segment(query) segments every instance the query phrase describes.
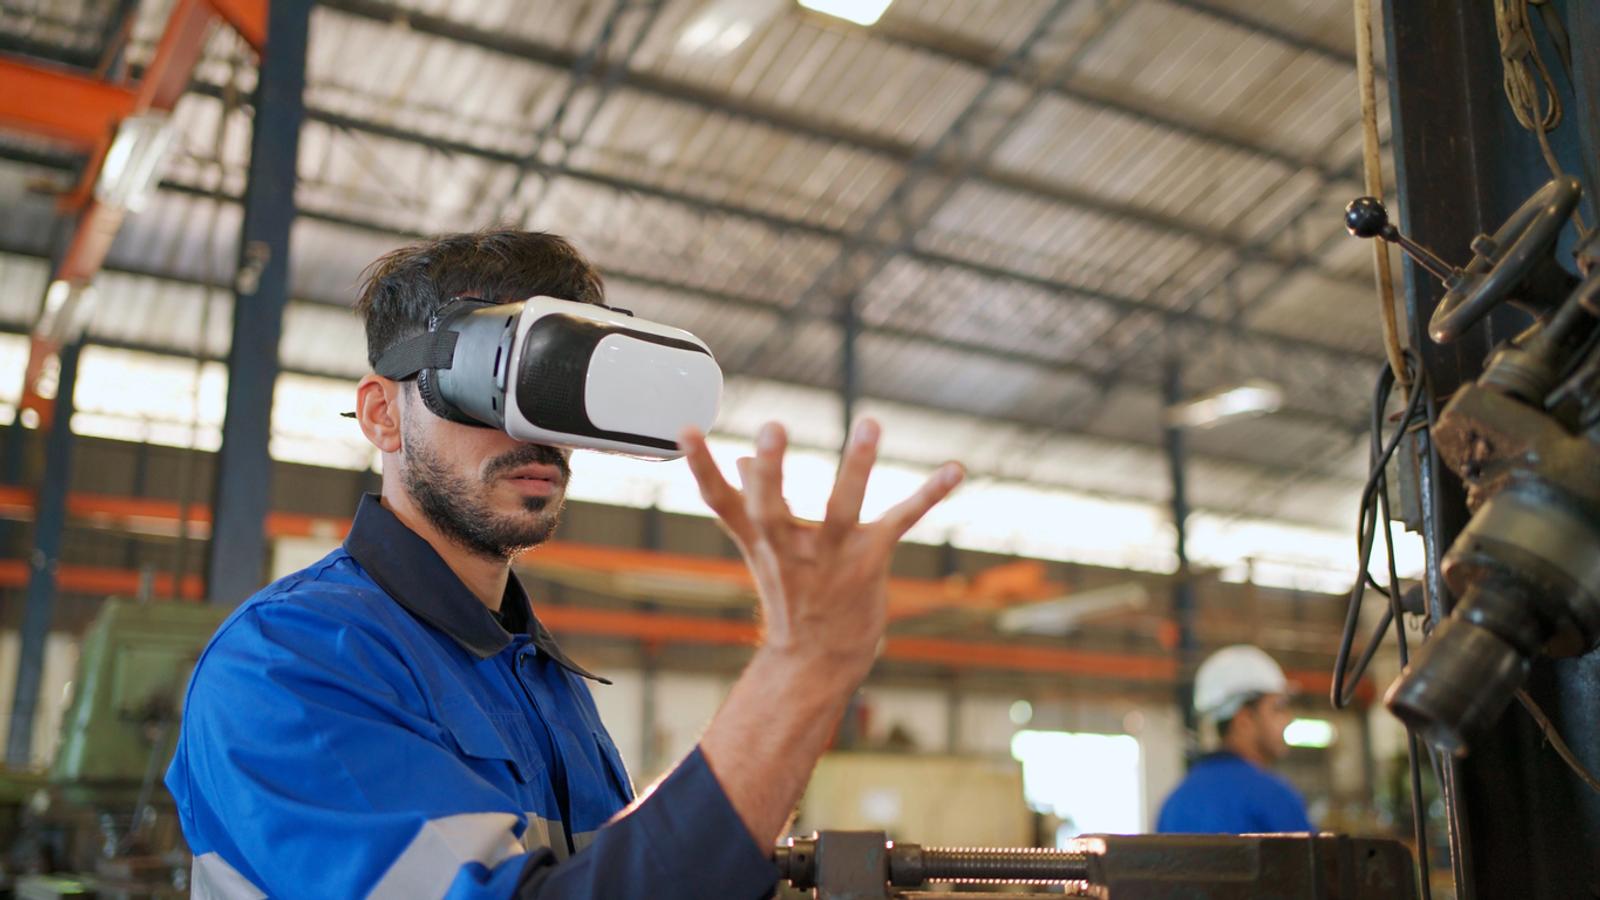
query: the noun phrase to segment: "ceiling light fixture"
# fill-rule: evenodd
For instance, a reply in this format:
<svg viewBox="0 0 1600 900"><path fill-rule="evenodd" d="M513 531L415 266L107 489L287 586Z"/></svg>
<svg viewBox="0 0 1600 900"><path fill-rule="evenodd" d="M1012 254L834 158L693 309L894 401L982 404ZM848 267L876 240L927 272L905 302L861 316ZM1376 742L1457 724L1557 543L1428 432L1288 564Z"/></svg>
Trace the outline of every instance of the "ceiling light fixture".
<svg viewBox="0 0 1600 900"><path fill-rule="evenodd" d="M1237 386L1217 391L1168 407L1165 413L1166 424L1174 427L1207 428L1229 420L1270 414L1282 407L1283 391L1277 384L1260 380L1251 380Z"/></svg>
<svg viewBox="0 0 1600 900"><path fill-rule="evenodd" d="M164 114L149 113L127 117L121 122L103 163L94 191L96 199L107 205L136 213L143 209L158 186L165 158L175 136L169 117Z"/></svg>
<svg viewBox="0 0 1600 900"><path fill-rule="evenodd" d="M697 54L713 56L725 56L742 46L758 28L766 24L781 13L787 0L711 0L685 22L676 45L676 50L682 54Z"/></svg>
<svg viewBox="0 0 1600 900"><path fill-rule="evenodd" d="M799 4L807 9L846 20L862 26L870 26L877 22L891 4L892 0L798 0Z"/></svg>
<svg viewBox="0 0 1600 900"><path fill-rule="evenodd" d="M63 345L75 342L83 333L88 324L96 303L97 295L92 285L82 282L71 282L59 279L50 283L46 291L44 303L34 330L34 335L56 345Z"/></svg>

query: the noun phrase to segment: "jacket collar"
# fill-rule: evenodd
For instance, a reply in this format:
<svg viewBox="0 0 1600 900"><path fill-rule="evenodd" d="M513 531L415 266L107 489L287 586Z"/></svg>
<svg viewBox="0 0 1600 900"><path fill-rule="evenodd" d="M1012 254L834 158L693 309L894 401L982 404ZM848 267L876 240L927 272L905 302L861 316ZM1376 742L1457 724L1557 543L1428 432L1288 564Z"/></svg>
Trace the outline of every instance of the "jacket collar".
<svg viewBox="0 0 1600 900"><path fill-rule="evenodd" d="M384 507L378 494L364 494L343 547L377 584L412 615L442 632L482 660L504 651L513 641L513 634L527 634L538 649L572 673L603 683L611 683L574 663L560 648L552 635L534 615L528 595L514 572L510 574L500 610L504 624L469 591L428 542Z"/></svg>

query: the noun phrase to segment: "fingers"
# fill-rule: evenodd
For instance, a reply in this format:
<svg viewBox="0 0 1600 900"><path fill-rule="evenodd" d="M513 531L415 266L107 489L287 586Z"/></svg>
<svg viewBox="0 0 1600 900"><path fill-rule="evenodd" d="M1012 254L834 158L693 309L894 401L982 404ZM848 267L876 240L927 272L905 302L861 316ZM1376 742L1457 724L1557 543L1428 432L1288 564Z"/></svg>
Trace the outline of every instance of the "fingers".
<svg viewBox="0 0 1600 900"><path fill-rule="evenodd" d="M781 537L793 519L783 496L783 459L787 443L786 433L780 425L770 422L763 425L757 437L755 457L738 460L744 487L744 504L747 515L755 527L775 539Z"/></svg>
<svg viewBox="0 0 1600 900"><path fill-rule="evenodd" d="M704 436L696 428L685 429L679 438L679 443L686 451L686 460L699 486L702 497L728 529L735 539L747 544L754 535L742 495L726 481L712 456Z"/></svg>
<svg viewBox="0 0 1600 900"><path fill-rule="evenodd" d="M937 470L915 493L886 512L876 525L884 530L892 541L897 542L930 510L949 495L965 476L964 469L957 463L947 463Z"/></svg>
<svg viewBox="0 0 1600 900"><path fill-rule="evenodd" d="M860 511L871 470L876 461L880 427L874 419L863 419L855 425L841 459L835 484L827 506L822 530L825 540L840 541L858 523Z"/></svg>

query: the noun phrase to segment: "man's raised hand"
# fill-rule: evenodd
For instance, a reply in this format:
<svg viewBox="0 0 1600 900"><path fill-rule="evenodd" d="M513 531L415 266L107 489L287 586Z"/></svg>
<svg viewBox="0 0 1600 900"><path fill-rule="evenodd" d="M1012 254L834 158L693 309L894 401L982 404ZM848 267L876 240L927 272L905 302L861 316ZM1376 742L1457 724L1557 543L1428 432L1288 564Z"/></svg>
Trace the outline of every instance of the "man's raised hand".
<svg viewBox="0 0 1600 900"><path fill-rule="evenodd" d="M860 523L860 512L869 477L876 459L880 428L874 420L862 419L852 431L821 523L794 517L783 497L783 464L787 441L783 428L774 422L764 425L758 435L755 456L737 461L743 490L734 488L724 477L712 457L703 435L691 428L679 438L702 495L742 553L755 579L764 615L764 650L838 669L836 673L858 680L867 674L885 629L889 562L897 542L960 483L965 473L957 463L945 463L919 489L871 523Z"/></svg>

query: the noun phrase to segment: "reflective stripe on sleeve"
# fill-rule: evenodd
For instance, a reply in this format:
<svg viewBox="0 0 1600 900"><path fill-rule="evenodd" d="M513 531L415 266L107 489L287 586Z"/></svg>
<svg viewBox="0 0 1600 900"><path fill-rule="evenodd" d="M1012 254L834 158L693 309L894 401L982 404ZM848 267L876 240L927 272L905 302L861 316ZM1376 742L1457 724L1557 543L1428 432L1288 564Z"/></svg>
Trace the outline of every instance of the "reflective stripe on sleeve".
<svg viewBox="0 0 1600 900"><path fill-rule="evenodd" d="M194 858L191 873L191 900L263 900L267 896L234 868L216 852L210 852Z"/></svg>
<svg viewBox="0 0 1600 900"><path fill-rule="evenodd" d="M435 819L426 823L408 846L391 865L369 896L375 900L394 898L441 897L448 892L462 865L475 862L492 869L508 858L524 851L512 834L518 817L507 813L463 813Z"/></svg>

